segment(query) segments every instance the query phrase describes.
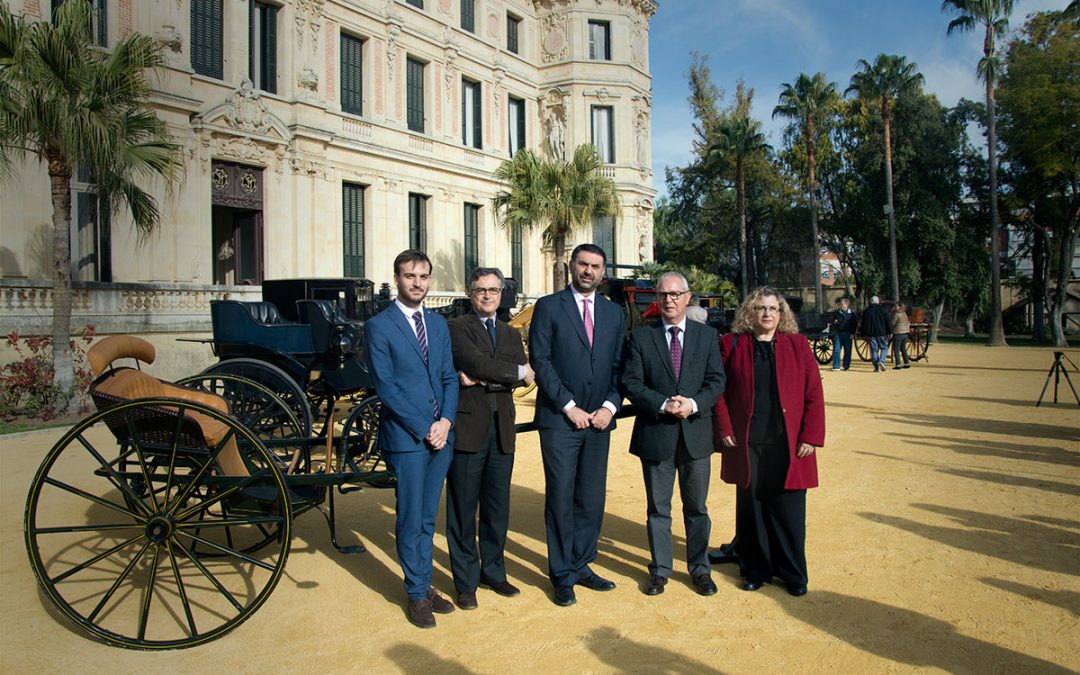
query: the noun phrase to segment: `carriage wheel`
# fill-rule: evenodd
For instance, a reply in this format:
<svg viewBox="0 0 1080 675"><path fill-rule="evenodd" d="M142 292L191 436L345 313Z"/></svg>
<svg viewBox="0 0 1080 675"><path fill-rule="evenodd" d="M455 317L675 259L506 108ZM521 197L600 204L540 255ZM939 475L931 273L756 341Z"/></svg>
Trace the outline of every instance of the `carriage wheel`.
<svg viewBox="0 0 1080 675"><path fill-rule="evenodd" d="M24 536L32 569L48 599L81 629L113 645L141 649L187 648L216 638L248 619L265 601L283 573L290 546L292 511L284 478L275 459L254 434L230 416L198 403L173 399L137 399L91 415L69 430L47 454L32 481L24 516ZM257 555L243 552L240 541L262 539L267 529L277 532L273 547ZM194 416L219 430L215 444L206 443ZM198 545L215 550L222 555L206 560L192 551Z"/></svg>
<svg viewBox="0 0 1080 675"><path fill-rule="evenodd" d="M372 395L363 399L350 414L343 426L338 458L338 471L342 473L354 473L367 475L358 479L373 487L386 488L393 487L397 479L378 446L378 428L381 403L376 395Z"/></svg>
<svg viewBox="0 0 1080 675"><path fill-rule="evenodd" d="M868 362L870 361L870 351L869 342L867 338L857 334L853 339L854 346L856 353L861 361Z"/></svg>
<svg viewBox="0 0 1080 675"><path fill-rule="evenodd" d="M268 388L284 400L292 410L304 429L310 434L312 426L312 412L305 393L292 377L280 368L268 362L250 358L234 358L218 362L205 369L201 375L224 373L235 375L254 381Z"/></svg>
<svg viewBox="0 0 1080 675"><path fill-rule="evenodd" d="M909 333L908 345L909 349L909 355L912 361L919 361L926 358L927 344L927 340L925 334L920 330L914 330Z"/></svg>
<svg viewBox="0 0 1080 675"><path fill-rule="evenodd" d="M832 363L833 353L833 340L831 335L820 335L813 338L812 346L816 360L821 365L828 365Z"/></svg>

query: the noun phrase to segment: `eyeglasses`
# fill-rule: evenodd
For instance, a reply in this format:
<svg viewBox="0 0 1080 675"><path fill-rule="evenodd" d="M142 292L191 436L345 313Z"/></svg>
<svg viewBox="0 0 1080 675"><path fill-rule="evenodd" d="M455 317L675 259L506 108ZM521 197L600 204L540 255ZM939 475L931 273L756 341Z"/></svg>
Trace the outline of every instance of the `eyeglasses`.
<svg viewBox="0 0 1080 675"><path fill-rule="evenodd" d="M667 292L656 292L658 299L669 299L675 301L679 300L682 296L688 293L690 291L671 291Z"/></svg>
<svg viewBox="0 0 1080 675"><path fill-rule="evenodd" d="M758 305L753 307L754 312L761 314L774 314L779 315L780 311L780 308L776 306L764 306Z"/></svg>
<svg viewBox="0 0 1080 675"><path fill-rule="evenodd" d="M501 294L502 288L496 287L492 287L488 288L473 288L472 291L473 294L478 296L483 295L496 295Z"/></svg>

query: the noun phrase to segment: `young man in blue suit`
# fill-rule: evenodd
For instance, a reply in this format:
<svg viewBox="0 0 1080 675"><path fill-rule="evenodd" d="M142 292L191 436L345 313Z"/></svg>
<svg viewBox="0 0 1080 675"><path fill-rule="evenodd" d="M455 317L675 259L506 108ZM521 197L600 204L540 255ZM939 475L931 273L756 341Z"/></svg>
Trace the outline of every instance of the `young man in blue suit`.
<svg viewBox="0 0 1080 675"><path fill-rule="evenodd" d="M576 603L575 584L597 591L611 591L616 585L595 573L589 566L597 557L597 544L604 516L610 431L622 399L618 387L624 332L623 310L595 292L604 275L606 257L603 249L592 244L581 244L573 250L571 262L571 285L537 301L531 322L529 337L530 358L538 387L535 419L539 432L546 481L545 514L550 579L554 587L554 604L567 607Z"/></svg>
<svg viewBox="0 0 1080 675"><path fill-rule="evenodd" d="M458 382L447 324L443 316L422 307L430 286L432 264L422 251L408 250L398 255L394 262L397 297L394 303L365 323L365 353L381 404L378 444L397 475L396 544L408 596L407 615L410 622L425 629L436 626L433 613L451 613L455 606L431 588L434 524L442 489L453 454L453 426L458 400Z"/></svg>

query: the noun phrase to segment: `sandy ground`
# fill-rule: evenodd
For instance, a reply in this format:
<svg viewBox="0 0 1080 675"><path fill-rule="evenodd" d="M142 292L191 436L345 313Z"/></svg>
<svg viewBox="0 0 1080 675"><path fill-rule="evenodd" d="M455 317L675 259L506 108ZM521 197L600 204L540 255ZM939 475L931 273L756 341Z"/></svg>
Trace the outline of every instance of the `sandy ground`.
<svg viewBox="0 0 1080 675"><path fill-rule="evenodd" d="M193 649L152 653L113 648L88 639L47 605L31 574L20 532L26 491L37 465L61 431L38 432L0 439L0 546L0 668L4 673L59 672L439 672L462 673L537 672L757 673L764 672L904 672L1055 673L1080 670L1080 413L1063 381L1058 404L1033 407L1052 359L1050 351L948 345L931 348L931 360L906 371L873 373L862 363L846 374L823 371L828 417L828 446L820 451L821 487L810 492L808 524L809 595L795 599L773 584L754 594L740 591L736 566L717 566L718 595L706 598L693 593L685 567L681 522L676 524L676 573L663 596L642 595L648 557L639 462L626 453L631 423L624 420L613 436L606 519L596 569L619 584L610 594L579 590L577 606L561 609L549 601L543 529L543 480L536 433L520 436L507 569L524 593L510 600L481 589L478 610L438 617L438 629L422 632L404 620L400 573L393 550L393 493L373 490L339 498L344 541L361 540L370 552L349 557L334 552L322 520L311 512L298 519L285 575L265 605L244 624L222 638ZM718 460L710 499L714 545L726 541L733 528L733 489L719 482ZM452 589L441 518L435 540L435 586L449 595Z"/></svg>

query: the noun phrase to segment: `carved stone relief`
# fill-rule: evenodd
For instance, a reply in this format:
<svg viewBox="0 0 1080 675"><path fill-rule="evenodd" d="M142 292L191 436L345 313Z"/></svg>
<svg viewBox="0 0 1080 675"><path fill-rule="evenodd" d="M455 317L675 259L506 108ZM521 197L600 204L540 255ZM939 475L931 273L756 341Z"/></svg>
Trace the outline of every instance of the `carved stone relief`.
<svg viewBox="0 0 1080 675"><path fill-rule="evenodd" d="M542 60L546 63L560 61L566 58L568 53L567 24L567 14L559 12L551 12L541 19L541 32Z"/></svg>
<svg viewBox="0 0 1080 675"><path fill-rule="evenodd" d="M295 20L297 45L303 46L306 32L311 31L311 55L317 54L319 34L321 28L322 12L325 0L296 0L294 22Z"/></svg>

